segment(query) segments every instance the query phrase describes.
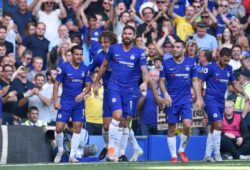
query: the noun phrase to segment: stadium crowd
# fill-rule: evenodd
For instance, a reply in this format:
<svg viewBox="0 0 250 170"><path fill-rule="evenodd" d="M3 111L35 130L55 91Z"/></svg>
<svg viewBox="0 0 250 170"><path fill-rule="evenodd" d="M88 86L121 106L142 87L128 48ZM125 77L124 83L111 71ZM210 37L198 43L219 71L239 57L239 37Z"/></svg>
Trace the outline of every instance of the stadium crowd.
<svg viewBox="0 0 250 170"><path fill-rule="evenodd" d="M229 64L244 92L250 97L250 0L112 0L3 0L3 12L0 19L0 85L1 105L0 116L2 125L55 126L57 117L57 108L54 108L55 102L53 95L54 85L59 79L64 62L72 62L78 48L71 48L77 46L82 47L84 64L90 68L102 49L104 42L98 37L107 31L114 32L116 40L110 40L109 45L117 43L124 43L122 36L126 27L132 27L136 31L133 41L134 46L144 50L148 71L148 75L156 88L157 92L164 98L164 88L162 95L159 87L160 71L165 69L164 63L173 57L173 52L179 42L185 42L183 55L195 61L195 65L205 66L212 61L218 61L221 55L228 55L227 51L221 54L222 49L230 49L230 59ZM148 88L139 95L138 108L133 107L138 113L134 119L133 128L136 134L148 135L165 133L157 129L157 107L158 101L154 91ZM105 90L105 82L98 84L99 96L94 95L97 89L94 82L90 87L91 91L88 95L84 96L86 121L85 127L90 135L100 135L104 134L106 122L103 118L103 104L108 104L103 101ZM235 112L241 115L249 132L250 124L249 103L244 95L238 93L239 91L234 89L235 83L229 83L225 97L235 103ZM98 81L100 77L98 71L102 69L100 66L92 68L91 75L92 82ZM193 128L194 134L209 134L208 128ZM58 84L57 95L59 100L64 90ZM235 152L231 155L237 159L243 156ZM188 135L184 135L185 129L180 136L185 139ZM199 97L194 87L195 98ZM206 85L202 86L205 94ZM174 140L170 135L168 140ZM207 78L201 76L202 81ZM168 81L163 83L168 86ZM177 156L173 154L173 159ZM113 35L109 34L110 39Z"/></svg>

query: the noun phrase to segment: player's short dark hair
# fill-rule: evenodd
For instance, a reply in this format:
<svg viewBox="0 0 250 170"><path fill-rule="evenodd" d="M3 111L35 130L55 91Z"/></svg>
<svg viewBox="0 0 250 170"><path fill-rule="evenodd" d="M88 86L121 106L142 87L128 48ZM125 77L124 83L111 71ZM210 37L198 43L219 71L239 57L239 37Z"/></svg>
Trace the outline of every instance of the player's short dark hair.
<svg viewBox="0 0 250 170"><path fill-rule="evenodd" d="M35 76L34 80L35 78L35 80L39 77L43 77L45 79L46 78L44 74L40 73L37 73Z"/></svg>
<svg viewBox="0 0 250 170"><path fill-rule="evenodd" d="M28 113L32 113L30 112L34 110L38 111L39 114L39 109L35 106L31 106L30 108L29 106Z"/></svg>
<svg viewBox="0 0 250 170"><path fill-rule="evenodd" d="M204 55L208 62L211 62L213 57L212 56L212 52L209 50L203 50L200 52L204 52Z"/></svg>
<svg viewBox="0 0 250 170"><path fill-rule="evenodd" d="M73 54L75 50L79 50L83 51L83 50L82 46L78 45L76 45L72 47L71 50L72 55Z"/></svg>
<svg viewBox="0 0 250 170"><path fill-rule="evenodd" d="M230 57L231 55L231 50L229 48L223 47L220 51L220 56L225 56Z"/></svg>
<svg viewBox="0 0 250 170"><path fill-rule="evenodd" d="M118 36L114 33L110 31L103 31L99 36L99 42L100 42L102 38L108 39L109 40L111 45L114 44L116 44L118 42L117 37Z"/></svg>
<svg viewBox="0 0 250 170"><path fill-rule="evenodd" d="M183 45L182 46L184 49L186 47L186 43L184 41L180 40L176 40L175 43L179 43Z"/></svg>
<svg viewBox="0 0 250 170"><path fill-rule="evenodd" d="M128 29L132 30L135 35L136 30L135 32L135 28L129 25L125 25L124 29L123 27L123 32L127 29Z"/></svg>

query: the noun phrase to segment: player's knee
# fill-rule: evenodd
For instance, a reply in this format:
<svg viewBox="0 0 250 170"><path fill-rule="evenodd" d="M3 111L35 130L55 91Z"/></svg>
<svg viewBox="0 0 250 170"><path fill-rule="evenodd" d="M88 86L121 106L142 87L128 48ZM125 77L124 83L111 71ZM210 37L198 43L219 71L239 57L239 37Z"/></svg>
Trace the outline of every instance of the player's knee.
<svg viewBox="0 0 250 170"><path fill-rule="evenodd" d="M109 131L109 124L103 124L103 127L104 131Z"/></svg>
<svg viewBox="0 0 250 170"><path fill-rule="evenodd" d="M55 130L57 134L64 132L63 131L63 127L56 127L56 130Z"/></svg>
<svg viewBox="0 0 250 170"><path fill-rule="evenodd" d="M168 133L171 134L175 134L176 126L175 124L169 124L168 127Z"/></svg>
<svg viewBox="0 0 250 170"><path fill-rule="evenodd" d="M113 114L113 119L115 119L117 121L121 121L121 115L117 114L115 114L114 116Z"/></svg>

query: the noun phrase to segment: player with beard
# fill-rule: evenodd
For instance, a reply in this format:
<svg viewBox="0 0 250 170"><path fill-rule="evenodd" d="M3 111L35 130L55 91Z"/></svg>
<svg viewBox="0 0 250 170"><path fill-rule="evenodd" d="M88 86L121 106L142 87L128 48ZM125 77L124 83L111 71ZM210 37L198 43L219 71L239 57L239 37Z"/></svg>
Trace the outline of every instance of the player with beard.
<svg viewBox="0 0 250 170"><path fill-rule="evenodd" d="M142 71L143 82L140 86L141 91L145 91L147 89L148 77L148 73L146 63L146 58L144 52L144 50L133 46L133 41L135 37L135 29L130 26L125 26L123 30L122 37L122 44L117 44L110 46L107 52L106 56L98 73L98 75L94 85L94 89L95 95L98 95L98 84L102 76L108 68L108 64L111 67L112 71L108 86L109 94L109 105L112 112L112 118L111 122L109 126L109 138L108 155L108 160L113 161L118 161L119 153L119 146L123 131L123 128L118 128L123 116L125 120L131 113L132 96L134 89L134 76L136 76L138 71ZM124 127L128 127L127 120L120 126ZM140 69L137 68L140 67Z"/></svg>
<svg viewBox="0 0 250 170"><path fill-rule="evenodd" d="M63 145L63 141L64 137L63 132L65 124L68 122L70 117L71 117L73 124L73 134L71 142L71 149L69 158L69 162L80 162L76 158L76 152L79 147L81 134L80 134L83 123L85 123L84 104L84 97L90 92L91 84L90 74L88 68L84 65L83 60L83 50L81 46L76 45L71 48L72 58L72 62L66 62L61 65L57 68L58 74L54 86L53 95L54 103L54 107L58 112L56 122L56 142L58 147L58 151L57 155L54 160L55 163L61 162L60 161L64 151ZM60 103L58 100L58 91L60 83L62 83L63 89Z"/></svg>
<svg viewBox="0 0 250 170"><path fill-rule="evenodd" d="M163 62L163 69L160 73L160 87L165 99L167 117L168 127L168 146L172 157L171 162L176 163L177 161L176 146L176 139L175 135L176 125L182 119L183 127L183 131L180 137L180 146L178 152L182 162L188 162L188 159L186 155L185 150L189 138L192 119L192 106L191 87L193 86L195 92L198 96L196 103L199 109L202 105L202 101L199 89L197 78L197 73L194 60L190 58L184 56L185 48L185 44L182 40L178 40L174 43L173 50L173 57ZM167 90L165 85L165 81L167 81Z"/></svg>

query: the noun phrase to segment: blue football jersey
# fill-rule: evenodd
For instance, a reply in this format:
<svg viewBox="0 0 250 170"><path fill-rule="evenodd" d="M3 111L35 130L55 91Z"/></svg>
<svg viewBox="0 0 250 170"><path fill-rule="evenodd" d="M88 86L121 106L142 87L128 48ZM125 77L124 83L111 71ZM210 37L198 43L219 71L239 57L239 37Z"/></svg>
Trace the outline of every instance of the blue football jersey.
<svg viewBox="0 0 250 170"><path fill-rule="evenodd" d="M199 75L199 78L206 82L206 86L207 86L206 90L205 101L210 101L215 104L217 104L213 102L216 101L224 105L225 98L225 94L228 86L228 82L236 80L234 73L231 66L229 65L228 65L223 69L220 68L216 62L213 62L202 68L202 74Z"/></svg>
<svg viewBox="0 0 250 170"><path fill-rule="evenodd" d="M62 63L57 69L58 70L58 74L56 78L56 80L62 83L63 90L61 100L75 100L75 97L83 91L83 87L84 88L86 83L91 82L90 75L90 73L87 66L85 66L83 62L80 65L78 69L73 68L73 67L70 62L64 62L66 63Z"/></svg>
<svg viewBox="0 0 250 170"><path fill-rule="evenodd" d="M93 62L89 65L89 68L90 72L94 72L95 68L98 67L100 68L102 64L106 54L105 54L103 50L99 51L97 55L93 58ZM103 85L106 90L110 77L111 73L111 71L110 62L106 71L103 75L102 77L103 81Z"/></svg>
<svg viewBox="0 0 250 170"><path fill-rule="evenodd" d="M172 99L173 103L172 105L174 106L188 103L192 102L191 92L192 82L192 78L197 77L197 72L196 67L195 60L191 59L192 58L185 57L183 62L181 64L177 64L174 60L173 58L168 59L163 62L163 68L161 72L160 73L160 77L165 78L166 78L167 84L167 90Z"/></svg>
<svg viewBox="0 0 250 170"><path fill-rule="evenodd" d="M108 60L111 65L112 71L109 84L108 89L120 92L125 92L134 93L134 85L137 78L139 79L139 74L141 73L137 73L140 71L139 67L146 65L146 59L145 55L144 50L137 47L133 47L128 51L124 51L123 48L122 44L111 45L106 55L107 62Z"/></svg>

